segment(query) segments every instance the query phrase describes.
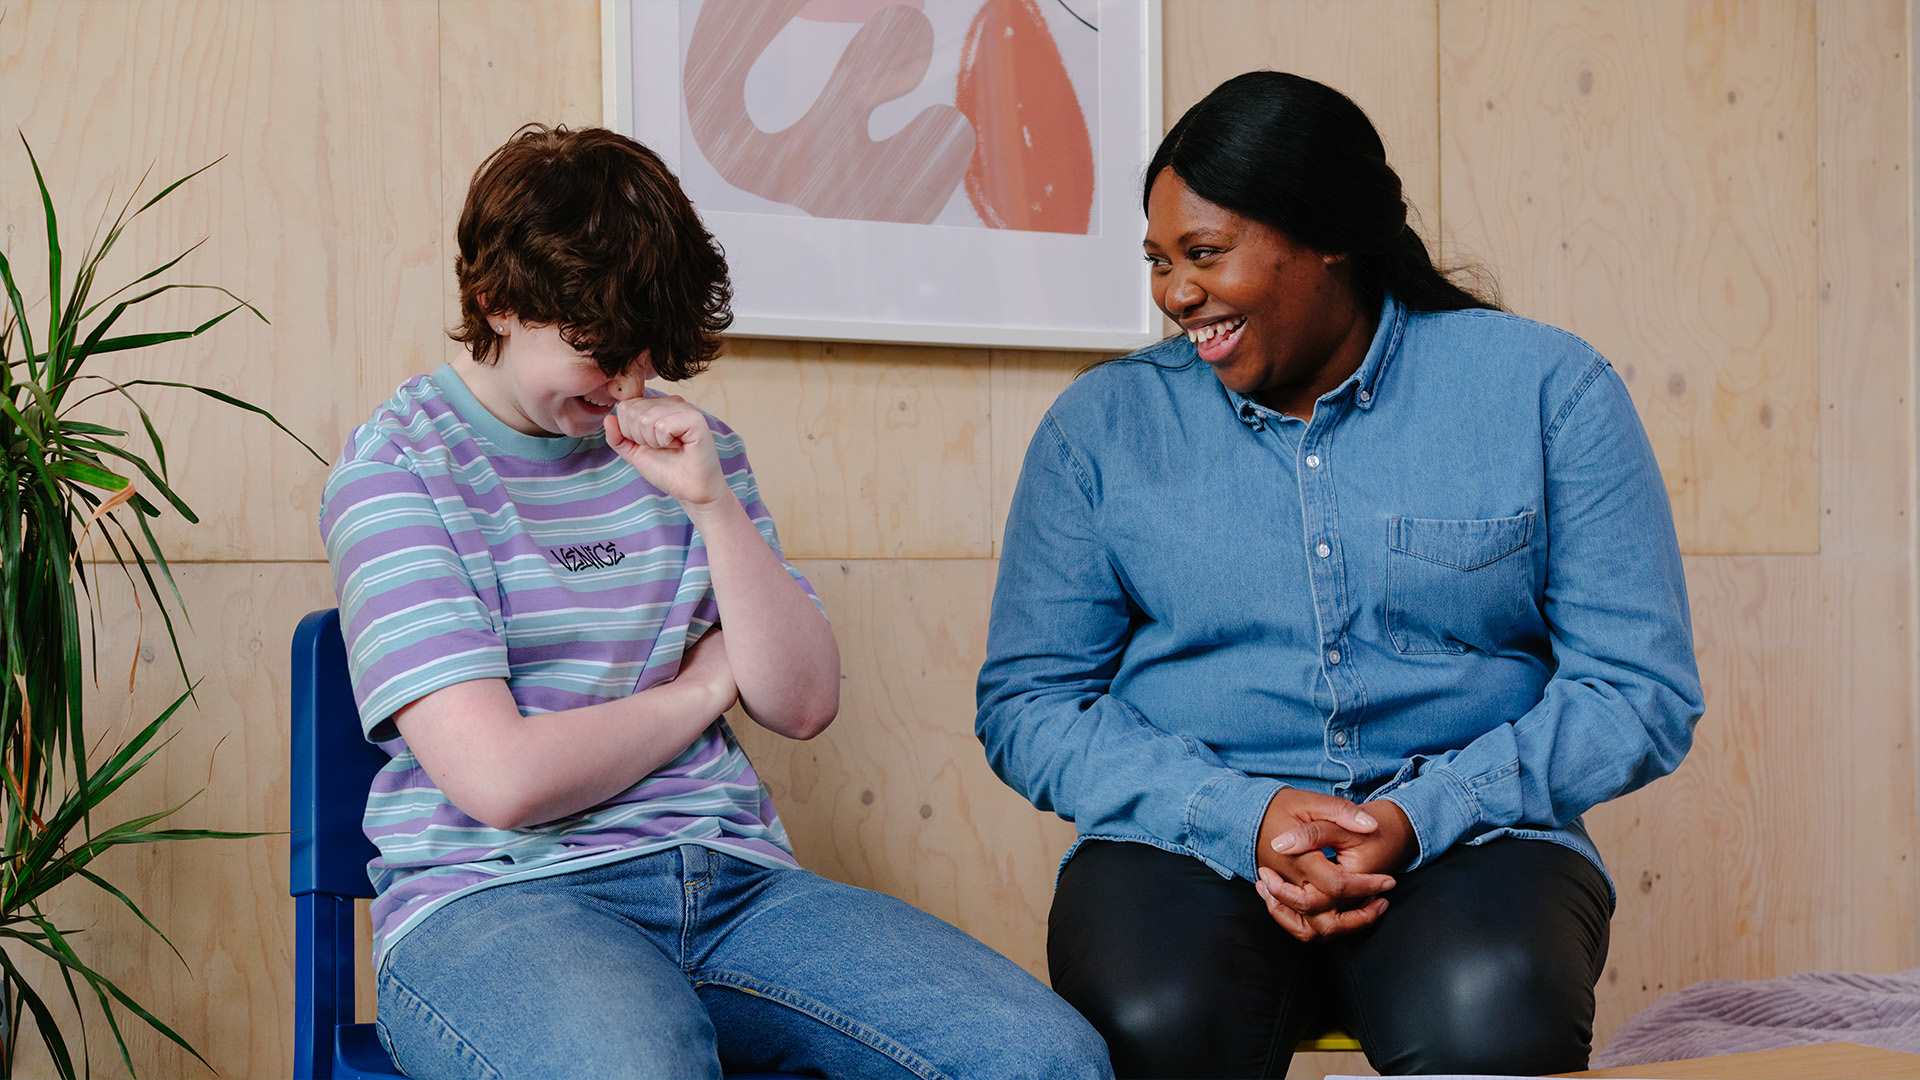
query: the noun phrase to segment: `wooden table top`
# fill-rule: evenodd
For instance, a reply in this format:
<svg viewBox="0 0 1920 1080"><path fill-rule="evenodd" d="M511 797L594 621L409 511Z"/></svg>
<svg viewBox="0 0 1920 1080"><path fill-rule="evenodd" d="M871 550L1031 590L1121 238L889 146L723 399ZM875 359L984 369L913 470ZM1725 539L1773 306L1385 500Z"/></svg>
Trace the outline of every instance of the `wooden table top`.
<svg viewBox="0 0 1920 1080"><path fill-rule="evenodd" d="M1827 1043L1780 1049L1564 1074L1570 1077L1646 1078L1654 1080L1862 1080L1920 1080L1920 1056L1846 1043Z"/></svg>

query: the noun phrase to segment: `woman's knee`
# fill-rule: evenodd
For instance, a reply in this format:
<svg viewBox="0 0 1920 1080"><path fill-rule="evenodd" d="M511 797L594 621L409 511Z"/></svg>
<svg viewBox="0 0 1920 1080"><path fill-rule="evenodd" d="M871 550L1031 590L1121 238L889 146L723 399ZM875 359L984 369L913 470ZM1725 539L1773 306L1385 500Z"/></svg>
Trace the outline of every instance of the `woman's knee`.
<svg viewBox="0 0 1920 1080"><path fill-rule="evenodd" d="M1425 992L1405 999L1418 1005L1403 1016L1378 1018L1368 1026L1368 1056L1378 1070L1390 1073L1479 1073L1525 1075L1585 1069L1590 1053L1594 1000L1584 972L1556 971L1548 961L1523 949L1495 947L1471 956L1456 956L1432 967L1433 976Z"/></svg>
<svg viewBox="0 0 1920 1080"><path fill-rule="evenodd" d="M1278 1031L1289 1024L1302 956L1269 919L1254 893L1241 882L1225 881L1194 858L1134 843L1092 842L1081 847L1062 875L1049 924L1048 959L1055 990L1087 1018L1108 1044L1115 1070L1119 1076L1257 1075L1271 1059ZM1182 912L1182 918L1168 922L1168 911Z"/></svg>
<svg viewBox="0 0 1920 1080"><path fill-rule="evenodd" d="M1205 979L1170 978L1135 982L1112 980L1085 986L1060 988L1064 998L1084 1015L1108 1048L1115 1073L1121 1077L1235 1075L1248 1068L1258 1072L1269 1058L1277 1017L1263 1017L1259 1023L1222 998L1222 985Z"/></svg>

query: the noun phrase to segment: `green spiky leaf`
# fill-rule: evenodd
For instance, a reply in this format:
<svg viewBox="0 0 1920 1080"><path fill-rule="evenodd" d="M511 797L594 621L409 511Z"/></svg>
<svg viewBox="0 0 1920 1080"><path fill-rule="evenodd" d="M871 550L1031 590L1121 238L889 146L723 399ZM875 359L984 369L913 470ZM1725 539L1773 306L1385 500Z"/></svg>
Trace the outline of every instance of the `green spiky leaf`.
<svg viewBox="0 0 1920 1080"><path fill-rule="evenodd" d="M141 388L186 389L293 433L265 408L195 382L136 378L102 367L127 354L211 334L237 313L267 320L250 302L217 285L160 280L200 247L199 242L101 297L93 290L104 260L134 221L217 161L192 171L143 200L144 176L110 216L105 207L76 263L66 266L53 190L23 133L43 213L48 252L46 281L25 281L23 269L0 252L0 586L0 981L12 991L0 1001L7 1033L39 1034L59 1076L74 1077L73 1037L47 1004L53 976L36 963L31 982L17 950L30 950L51 961L70 1004L78 1011L83 983L105 1016L127 1074L137 1074L120 1021L128 1015L199 1058L177 1031L125 993L80 953L81 940L44 917L40 905L54 888L91 888L113 900L173 949L136 897L108 880L94 863L105 853L126 846L241 838L258 833L163 826L185 803L126 815L104 828L96 824L170 743L195 692L175 625L187 609L150 520L168 512L196 521L172 478L164 435L139 397ZM105 617L99 584L108 555L147 615L158 614L185 689L121 744L90 748L83 712L87 669L97 670L99 628ZM116 333L125 313L162 295L210 292L227 300L186 330ZM138 435L73 411L102 395L116 395L131 405L141 421ZM11 1074L19 1039L0 1044L0 1078ZM44 333L25 296L45 296ZM82 545L107 552L97 564L77 560ZM105 387L68 402L68 392L84 382Z"/></svg>

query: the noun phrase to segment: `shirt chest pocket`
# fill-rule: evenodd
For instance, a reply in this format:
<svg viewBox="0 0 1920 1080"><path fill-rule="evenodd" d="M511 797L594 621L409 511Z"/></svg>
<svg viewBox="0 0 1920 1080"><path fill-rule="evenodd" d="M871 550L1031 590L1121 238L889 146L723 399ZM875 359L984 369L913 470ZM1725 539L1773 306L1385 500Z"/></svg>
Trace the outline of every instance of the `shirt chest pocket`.
<svg viewBox="0 0 1920 1080"><path fill-rule="evenodd" d="M1403 654L1461 654L1470 648L1491 652L1537 632L1540 618L1534 588L1533 560L1529 557L1536 515L1530 510L1517 516L1487 519L1434 519L1393 516L1389 520L1386 613L1387 631L1397 651Z"/></svg>

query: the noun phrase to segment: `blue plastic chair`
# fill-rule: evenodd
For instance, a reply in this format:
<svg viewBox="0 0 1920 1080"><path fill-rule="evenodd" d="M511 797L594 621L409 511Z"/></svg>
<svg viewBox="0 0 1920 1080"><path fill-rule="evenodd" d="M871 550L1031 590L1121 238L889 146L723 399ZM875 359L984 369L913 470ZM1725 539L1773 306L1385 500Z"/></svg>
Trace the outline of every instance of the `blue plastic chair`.
<svg viewBox="0 0 1920 1080"><path fill-rule="evenodd" d="M296 906L296 995L294 1080L397 1080L402 1077L369 1024L355 1024L355 963L354 900L374 897L366 865L378 852L361 830L365 799L375 773L387 762L386 754L363 738L351 689L337 610L312 611L297 625L292 642L291 851L290 891ZM789 1074L734 1075L734 1080L799 1080Z"/></svg>

